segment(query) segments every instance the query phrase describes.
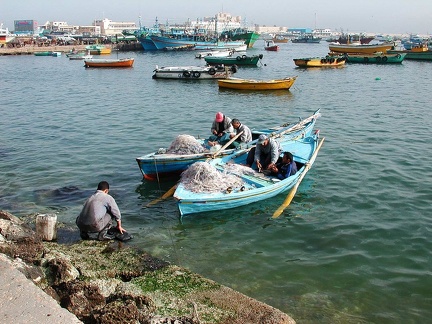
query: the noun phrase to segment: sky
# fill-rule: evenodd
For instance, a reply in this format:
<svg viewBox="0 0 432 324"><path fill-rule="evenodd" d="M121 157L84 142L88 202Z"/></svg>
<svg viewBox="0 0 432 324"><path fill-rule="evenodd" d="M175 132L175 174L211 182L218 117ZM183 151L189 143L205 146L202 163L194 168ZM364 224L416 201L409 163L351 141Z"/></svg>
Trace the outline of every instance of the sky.
<svg viewBox="0 0 432 324"><path fill-rule="evenodd" d="M131 21L144 26L153 25L156 17L160 23L182 23L186 21L204 17L213 16L221 11L235 16L241 16L249 26L258 25L287 27L292 28L329 28L335 31L352 32L361 32L383 34L409 34L432 35L432 0L354 0L336 1L314 0L303 1L281 0L72 0L0 0L0 23L12 30L14 20L36 20L39 24L43 24L47 21L65 21L70 25L91 25L95 19L107 18L114 21Z"/></svg>

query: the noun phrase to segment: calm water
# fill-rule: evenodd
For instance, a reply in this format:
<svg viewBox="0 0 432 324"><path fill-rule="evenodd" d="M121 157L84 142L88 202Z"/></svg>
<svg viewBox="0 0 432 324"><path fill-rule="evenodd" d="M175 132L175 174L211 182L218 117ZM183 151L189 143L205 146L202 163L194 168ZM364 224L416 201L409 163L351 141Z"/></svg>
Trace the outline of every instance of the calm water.
<svg viewBox="0 0 432 324"><path fill-rule="evenodd" d="M0 208L22 217L32 213L56 212L61 222L72 225L86 197L92 193L100 180L107 179L124 216L124 225L134 236L132 243L157 256L188 268L288 313L299 323L424 323L432 318L432 230L430 208L432 197L432 168L430 132L432 128L432 111L431 106L432 62L405 61L402 65L388 66L349 65L341 69L295 69L292 58L326 55L328 44L281 44L281 51L264 53L263 42L259 40L249 54L265 53L262 67L240 69L236 77L265 79L299 75L290 92L246 93L219 90L214 81L152 80L151 75L155 66L202 64L192 52L120 53L119 57L132 56L136 59L133 69L85 69L82 62L59 58L26 56L0 57L2 99L0 105ZM214 113L221 111L255 128L275 125L309 116L318 107L323 114L316 124L326 140L312 169L304 179L292 204L279 219L271 219L272 214L284 200L285 195L233 210L192 215L180 219L173 199L147 208L149 202L162 195L176 181L144 182L134 158L169 145L179 133L208 137Z"/></svg>

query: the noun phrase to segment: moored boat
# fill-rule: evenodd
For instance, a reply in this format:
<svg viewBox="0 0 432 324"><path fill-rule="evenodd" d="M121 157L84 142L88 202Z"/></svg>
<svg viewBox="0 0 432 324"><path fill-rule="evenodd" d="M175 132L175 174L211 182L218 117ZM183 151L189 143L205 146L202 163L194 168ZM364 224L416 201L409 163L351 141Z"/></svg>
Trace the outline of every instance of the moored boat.
<svg viewBox="0 0 432 324"><path fill-rule="evenodd" d="M94 45L87 45L85 49L92 55L102 55L111 54L111 48L101 45L96 44Z"/></svg>
<svg viewBox="0 0 432 324"><path fill-rule="evenodd" d="M298 37L291 40L293 44L294 43L307 43L318 44L323 39L320 37L318 37L311 34L305 34L303 35Z"/></svg>
<svg viewBox="0 0 432 324"><path fill-rule="evenodd" d="M276 43L288 43L289 39L288 37L281 35L275 35L272 39L273 42Z"/></svg>
<svg viewBox="0 0 432 324"><path fill-rule="evenodd" d="M244 41L221 41L217 39L209 40L210 41L201 40L195 36L185 36L181 38L172 38L167 36L153 35L148 35L158 50L161 50L174 47L178 47L182 46L193 45L196 50L204 50L219 49L230 48L240 46L244 44Z"/></svg>
<svg viewBox="0 0 432 324"><path fill-rule="evenodd" d="M178 79L191 80L214 79L223 79L231 77L233 73L237 73L237 67L233 66L227 67L229 66L218 65L220 66L182 66L160 67L156 66L152 79Z"/></svg>
<svg viewBox="0 0 432 324"><path fill-rule="evenodd" d="M264 49L268 51L278 51L280 49L279 45L276 45L273 40L265 40L265 44Z"/></svg>
<svg viewBox="0 0 432 324"><path fill-rule="evenodd" d="M376 52L380 52L385 53L389 50L394 48L394 43L386 43L369 45L369 44L364 45L348 44L342 44L330 43L329 48L330 52L338 53L359 54L359 53L366 54L372 54Z"/></svg>
<svg viewBox="0 0 432 324"><path fill-rule="evenodd" d="M162 148L155 152L138 157L136 160L144 179L151 180L155 180L161 177L166 177L180 174L195 162L204 161L212 157L213 153L208 150L203 148L204 143L204 139L195 139L196 145L186 145L190 149L190 153L179 153L175 151L171 152L170 148ZM235 152L244 152L255 145L260 134L265 134L277 138L283 137L290 138L306 136L310 135L317 120L320 116L319 109L310 116L295 123L289 123L273 128L266 129L252 130L253 141L237 150L229 148L221 151L217 156L224 156L229 155Z"/></svg>
<svg viewBox="0 0 432 324"><path fill-rule="evenodd" d="M317 57L303 58L293 59L294 62L296 66L304 68L313 67L340 67L345 65L346 61L345 57L339 56L327 56L325 57Z"/></svg>
<svg viewBox="0 0 432 324"><path fill-rule="evenodd" d="M34 52L34 55L37 56L52 56L52 53L54 52L50 51L41 51L37 52Z"/></svg>
<svg viewBox="0 0 432 324"><path fill-rule="evenodd" d="M218 80L218 84L219 88L224 88L240 90L289 90L296 80L297 76L292 77L288 77L283 79L263 80L243 79L235 78L231 78L223 80Z"/></svg>
<svg viewBox="0 0 432 324"><path fill-rule="evenodd" d="M406 55L405 53L390 54L388 51L386 54L379 53L377 54L345 54L346 59L348 63L354 63L375 64L393 64L402 63Z"/></svg>
<svg viewBox="0 0 432 324"><path fill-rule="evenodd" d="M85 59L84 62L84 66L87 67L106 67L110 68L115 67L132 67L134 62L134 58L111 59L95 59L91 58L93 59Z"/></svg>
<svg viewBox="0 0 432 324"><path fill-rule="evenodd" d="M405 54L405 59L410 60L423 60L432 61L432 51L428 49L429 48L425 45L421 45L421 46L414 47L410 50L388 50L387 53L392 54L401 54L399 55Z"/></svg>
<svg viewBox="0 0 432 324"><path fill-rule="evenodd" d="M317 133L304 137L289 139L283 139L279 142L283 152L291 152L298 169L296 173L282 180L275 176L267 175L249 167L243 166L246 162L247 152L241 154L235 153L231 155L215 159L207 163L197 163L192 165L183 174L174 194L180 214L184 215L233 208L258 202L275 196L291 189L295 190L315 161L318 152L325 138L320 139ZM211 183L214 178L218 179L217 187ZM200 185L196 187L195 179L199 179ZM210 182L208 186L206 180Z"/></svg>
<svg viewBox="0 0 432 324"><path fill-rule="evenodd" d="M222 32L220 36L220 39L229 39L233 41L237 41L239 40L244 41L244 42L247 46L247 48L252 48L254 44L259 38L259 33L242 28L238 28L234 29Z"/></svg>
<svg viewBox="0 0 432 324"><path fill-rule="evenodd" d="M249 56L245 54L243 55L238 54L237 56L227 57L206 57L204 58L207 63L211 65L217 65L221 64L228 65L239 65L243 66L247 65L252 66L256 66L261 59L263 58L263 54Z"/></svg>

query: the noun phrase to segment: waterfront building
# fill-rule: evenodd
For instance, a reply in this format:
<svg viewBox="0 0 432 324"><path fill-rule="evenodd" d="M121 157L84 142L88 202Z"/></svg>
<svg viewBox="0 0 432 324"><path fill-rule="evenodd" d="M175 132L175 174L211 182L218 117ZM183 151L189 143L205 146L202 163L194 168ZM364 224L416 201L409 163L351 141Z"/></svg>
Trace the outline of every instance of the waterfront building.
<svg viewBox="0 0 432 324"><path fill-rule="evenodd" d="M104 18L106 19L96 20L94 21L94 25L100 27L101 33L102 35L109 36L114 36L118 34L123 34L121 33L125 30L131 31L129 30L138 30L138 28L135 22L115 22L111 20Z"/></svg>

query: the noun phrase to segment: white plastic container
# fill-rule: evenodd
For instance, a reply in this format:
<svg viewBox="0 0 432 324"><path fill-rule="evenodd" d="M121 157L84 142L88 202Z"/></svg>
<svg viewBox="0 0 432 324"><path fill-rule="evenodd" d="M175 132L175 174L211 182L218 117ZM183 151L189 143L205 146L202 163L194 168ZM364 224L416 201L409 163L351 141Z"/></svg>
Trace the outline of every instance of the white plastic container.
<svg viewBox="0 0 432 324"><path fill-rule="evenodd" d="M57 215L55 214L38 214L36 217L36 233L42 240L47 241L51 241L56 240L57 236Z"/></svg>

